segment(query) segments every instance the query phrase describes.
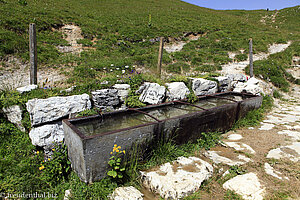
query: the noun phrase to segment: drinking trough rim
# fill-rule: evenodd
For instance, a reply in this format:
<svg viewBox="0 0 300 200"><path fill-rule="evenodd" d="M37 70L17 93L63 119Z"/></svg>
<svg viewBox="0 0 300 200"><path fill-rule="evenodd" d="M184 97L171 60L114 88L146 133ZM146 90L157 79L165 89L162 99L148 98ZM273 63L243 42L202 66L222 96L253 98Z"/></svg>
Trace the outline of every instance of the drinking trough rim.
<svg viewBox="0 0 300 200"><path fill-rule="evenodd" d="M214 93L216 94L208 95L201 95L197 96L199 101L200 100L208 98L206 97L212 98L216 97L217 98L216 96L224 95L228 94L240 96L246 96L250 97L241 101L231 100L233 103L226 104L203 110L196 111L192 113L185 114L170 118L166 118L166 119L153 122L149 122L147 123L129 127L115 130L89 136L84 135L72 122L76 122L82 120L94 119L100 116L98 115L86 116L68 119L64 119L63 122L71 128L82 140L86 140L95 138L116 133L142 127L153 125L157 125L171 119L184 118L194 115L197 113L204 112L208 112L215 109L219 109L223 107L225 107L232 104L239 104L242 102L248 101L253 98L258 98L261 96L254 95L250 93L243 93L235 92L229 91L231 92ZM114 111L106 113L103 115L107 115L127 112L130 111L135 112L135 110L141 110L153 108L164 107L164 106L169 105L179 104L178 99L177 101L173 101L161 103L160 104L148 105L142 108L130 109ZM181 101L186 102L186 98Z"/></svg>

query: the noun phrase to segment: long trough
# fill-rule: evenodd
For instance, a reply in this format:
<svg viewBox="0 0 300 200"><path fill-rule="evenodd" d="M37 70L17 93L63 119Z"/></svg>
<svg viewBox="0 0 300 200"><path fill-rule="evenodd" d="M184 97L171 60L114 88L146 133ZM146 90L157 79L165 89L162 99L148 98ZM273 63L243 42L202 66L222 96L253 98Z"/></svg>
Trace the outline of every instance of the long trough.
<svg viewBox="0 0 300 200"><path fill-rule="evenodd" d="M167 139L172 137L176 143L180 144L199 139L202 132L207 132L218 131L223 132L231 128L234 123L249 111L260 107L262 103L262 97L243 93L226 92L212 95L199 96L198 101L192 104L185 101L174 101L156 105L152 105L137 109L130 109L112 112L99 115L63 120L63 124L65 136L65 142L68 148L68 155L72 164L72 168L76 171L82 181L89 183L99 180L106 176L108 168L108 161L114 144L120 145L123 149L130 150L134 145L139 144L140 152L148 152L160 139Z"/></svg>

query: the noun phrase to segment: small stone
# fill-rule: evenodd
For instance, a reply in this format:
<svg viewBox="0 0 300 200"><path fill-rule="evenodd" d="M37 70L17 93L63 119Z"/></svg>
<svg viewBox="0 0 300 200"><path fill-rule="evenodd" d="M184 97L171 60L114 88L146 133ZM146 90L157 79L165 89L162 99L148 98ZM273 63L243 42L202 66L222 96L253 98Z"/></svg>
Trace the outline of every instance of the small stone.
<svg viewBox="0 0 300 200"><path fill-rule="evenodd" d="M276 127L275 126L274 124L266 123L260 123L263 125L258 129L261 130L270 130L274 128L272 127Z"/></svg>
<svg viewBox="0 0 300 200"><path fill-rule="evenodd" d="M134 187L132 186L128 186L130 187L120 187L116 188L114 192L112 194L108 196L109 200L143 200L143 196L144 196L141 192Z"/></svg>
<svg viewBox="0 0 300 200"><path fill-rule="evenodd" d="M5 115L9 121L17 126L20 130L24 132L25 130L25 129L22 124L22 111L20 107L21 106L15 105L5 108L2 109Z"/></svg>
<svg viewBox="0 0 300 200"><path fill-rule="evenodd" d="M60 124L47 124L49 125L44 125L36 128L32 128L29 134L29 136L31 140L33 145L42 147L51 145L52 144L55 142L62 142L64 138L64 133L63 126Z"/></svg>
<svg viewBox="0 0 300 200"><path fill-rule="evenodd" d="M143 84L143 86L138 89L142 91L142 92L139 98L140 101L144 103L153 104L157 104L162 103L165 97L166 90L164 86L160 86L160 85L156 83L151 83L147 82Z"/></svg>
<svg viewBox="0 0 300 200"><path fill-rule="evenodd" d="M71 189L69 189L65 191L64 200L67 200L71 199Z"/></svg>
<svg viewBox="0 0 300 200"><path fill-rule="evenodd" d="M286 130L282 130L284 131L279 131L278 134L283 134L287 135L293 139L295 141L296 141L300 140L300 132L296 131Z"/></svg>
<svg viewBox="0 0 300 200"><path fill-rule="evenodd" d="M253 154L255 154L255 151L248 145L243 143L237 142L228 142L224 141L224 143L225 145L233 148L238 151L243 151L245 150Z"/></svg>
<svg viewBox="0 0 300 200"><path fill-rule="evenodd" d="M218 80L219 84L218 83L219 87L219 91L222 92L229 91L231 88L231 79L228 77L224 76L220 76L215 78Z"/></svg>
<svg viewBox="0 0 300 200"><path fill-rule="evenodd" d="M282 173L274 170L274 169L270 164L266 163L265 162L264 168L266 173L279 179L281 180L284 179L280 176L278 175L282 175ZM284 178L288 180L288 177L286 177Z"/></svg>
<svg viewBox="0 0 300 200"><path fill-rule="evenodd" d="M98 90L91 92L93 101L95 106L96 107L103 110L107 110L107 108L113 109L120 104L120 100L118 94L118 90L116 89L101 89L103 90Z"/></svg>
<svg viewBox="0 0 300 200"><path fill-rule="evenodd" d="M267 153L267 158L271 158L278 159L286 158L294 162L298 162L300 159L300 142L295 142L290 145L284 146L274 149L270 150L268 154Z"/></svg>
<svg viewBox="0 0 300 200"><path fill-rule="evenodd" d="M197 96L203 95L207 95L216 93L218 89L217 87L217 83L214 81L208 80L201 78L191 78L192 82L192 89Z"/></svg>
<svg viewBox="0 0 300 200"><path fill-rule="evenodd" d="M243 138L242 135L238 134L232 134L228 136L228 139L234 141L235 141L239 140Z"/></svg>
<svg viewBox="0 0 300 200"><path fill-rule="evenodd" d="M240 195L244 198L242 199L251 200L263 200L263 197L265 192L265 188L262 188L262 187L256 174L254 173L248 173L243 175L239 175L229 180L223 184L223 188L227 190L231 190Z"/></svg>
<svg viewBox="0 0 300 200"><path fill-rule="evenodd" d="M16 89L18 92L22 94L22 93L31 91L32 90L36 89L39 87L36 85L26 85L28 86L21 87Z"/></svg>
<svg viewBox="0 0 300 200"><path fill-rule="evenodd" d="M231 166L238 165L242 165L246 163L247 162L251 161L251 159L244 157L246 156L238 155L238 156L236 160L232 160L226 157L222 156L219 155L217 151L208 151L203 154L210 159L215 163L218 164L220 163L225 164Z"/></svg>
<svg viewBox="0 0 300 200"><path fill-rule="evenodd" d="M185 99L190 92L186 85L182 82L173 82L171 83L166 83L167 89L168 87L167 94L168 95L166 95L169 101L180 100Z"/></svg>

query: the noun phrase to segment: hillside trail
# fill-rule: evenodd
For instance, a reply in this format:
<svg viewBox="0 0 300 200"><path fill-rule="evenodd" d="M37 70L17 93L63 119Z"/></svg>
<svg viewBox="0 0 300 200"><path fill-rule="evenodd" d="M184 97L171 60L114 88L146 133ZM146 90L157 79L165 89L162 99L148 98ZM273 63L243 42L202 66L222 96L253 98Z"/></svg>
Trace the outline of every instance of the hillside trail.
<svg viewBox="0 0 300 200"><path fill-rule="evenodd" d="M213 175L209 180L202 184L200 189L188 199L220 200L223 199L237 199L235 198L225 198L228 193L228 189L241 196L245 199L253 200L274 199L300 199L300 87L297 85L292 85L292 90L289 94L285 94L282 100L276 99L272 109L258 126L239 129L230 131L222 135L223 137L222 142L209 150L202 150L196 154L199 158L209 163L213 166ZM145 195L143 200L155 200L161 199L156 195L143 187L141 192ZM173 193L171 188L169 192L167 189L162 193L167 194ZM234 170L239 176L229 176ZM150 184L156 185L158 183L150 179ZM155 173L158 167L147 172ZM187 182L193 180L183 180ZM163 186L159 188L169 188ZM175 177L174 180L179 179ZM181 184L186 185L186 183Z"/></svg>
<svg viewBox="0 0 300 200"><path fill-rule="evenodd" d="M224 75L229 74L245 74L244 70L245 68L249 63L249 57L246 61L238 62L233 62L223 65L222 66L222 70L219 72ZM274 44L270 45L268 49L268 53L263 53L254 54L253 57L253 61L261 60L266 59L269 55L284 51L284 50L290 46L291 42L290 41L286 44ZM234 55L230 57L234 58Z"/></svg>

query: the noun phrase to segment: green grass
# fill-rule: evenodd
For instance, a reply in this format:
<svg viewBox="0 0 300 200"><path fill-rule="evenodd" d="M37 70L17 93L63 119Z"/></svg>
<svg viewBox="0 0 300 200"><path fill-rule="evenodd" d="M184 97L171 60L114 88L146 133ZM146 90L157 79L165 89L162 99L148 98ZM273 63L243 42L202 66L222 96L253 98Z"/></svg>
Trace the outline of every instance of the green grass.
<svg viewBox="0 0 300 200"><path fill-rule="evenodd" d="M133 64L150 68L155 68L157 61L158 42L152 42L148 40L163 36L185 40L188 39L182 37L184 33L190 32L203 35L197 41L191 41L185 45L182 51L169 54L165 52L163 58L163 65L167 71L178 73L182 72L176 64L172 67L172 63L179 63L185 72L192 66L202 71L210 71L216 68L202 70L203 66L211 65L218 66L229 62L227 51L237 51L241 49L245 49L245 54L238 55L238 59L245 59L248 51L248 38L253 38L254 52L266 51L268 44L276 42L284 42L297 39L299 35L299 29L297 25L298 7L289 8L278 11L278 20L273 24L269 22L265 24L258 22L263 16L272 14L276 12L263 10L251 11L219 11L199 7L177 0L167 0L163 1L153 0L134 0L128 1L114 0L110 1L106 0L99 1L88 0L83 3L77 0L72 1L68 0L49 0L43 1L23 0L18 2L11 0L2 0L0 8L0 58L12 54L20 57L25 60L29 60L28 49L28 25L35 22L37 26L38 54L39 65L48 66L70 65L72 67L77 66L88 69L94 68L96 77L104 75L102 69L111 65L120 67ZM54 47L58 45L68 45L63 36L58 30L63 24L75 24L81 27L83 39L77 41L85 46L96 48L95 50L83 51L80 56L61 53ZM68 83L79 84L76 73L79 69L75 68L75 74L69 74L71 79ZM282 87L287 85L281 80L273 80ZM80 80L88 82L90 77L82 77ZM91 39L95 39L95 43Z"/></svg>
<svg viewBox="0 0 300 200"><path fill-rule="evenodd" d="M265 113L270 110L273 104L273 100L272 97L268 96L264 96L263 98L262 105L259 109L253 110L248 112L245 117L238 120L234 125L232 129L236 129L244 127L255 126L259 124L262 120L264 116Z"/></svg>

